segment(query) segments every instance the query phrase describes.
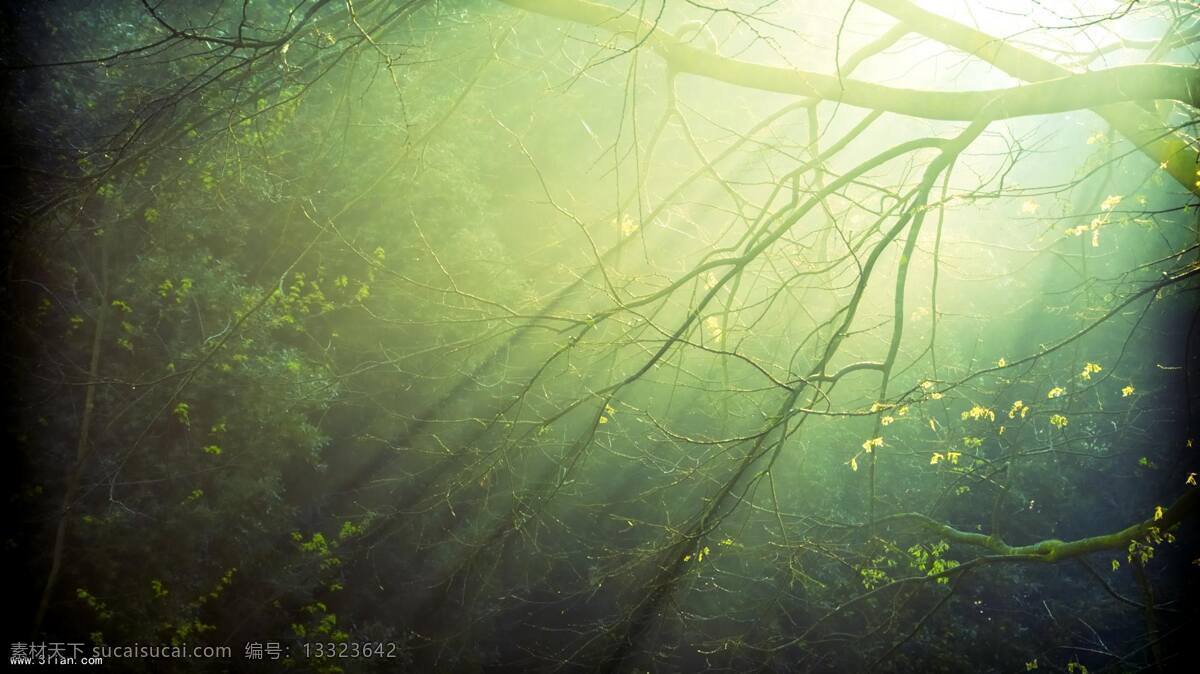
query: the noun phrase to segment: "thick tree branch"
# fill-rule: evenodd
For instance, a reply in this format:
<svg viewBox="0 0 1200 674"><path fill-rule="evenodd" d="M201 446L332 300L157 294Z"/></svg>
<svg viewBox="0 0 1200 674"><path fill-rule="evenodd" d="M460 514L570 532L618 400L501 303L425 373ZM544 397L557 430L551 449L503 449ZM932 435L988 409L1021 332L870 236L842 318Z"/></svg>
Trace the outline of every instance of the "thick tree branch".
<svg viewBox="0 0 1200 674"><path fill-rule="evenodd" d="M614 34L631 37L655 49L676 72L687 73L757 90L800 95L922 118L969 121L1058 113L1135 100L1174 100L1200 107L1200 68L1179 65L1141 64L1065 76L1010 88L973 91L931 91L891 87L782 67L750 63L712 53L681 42L647 21L613 8L581 0L501 0L505 3L542 14L602 28Z"/></svg>
<svg viewBox="0 0 1200 674"><path fill-rule="evenodd" d="M1015 87L974 91L930 91L890 87L788 68L749 63L712 53L679 41L654 24L614 8L583 0L500 0L504 3L540 14L600 28L656 50L677 73L687 73L758 90L800 95L920 118L966 121L1008 118L1093 109L1191 191L1200 196L1200 187L1196 183L1196 152L1187 142L1130 101L1173 100L1200 108L1200 68L1182 65L1138 64L1078 74L1027 53L999 39L921 9L903 0L872 0L867 3L898 18L915 31L979 57L1010 74L1033 82Z"/></svg>
<svg viewBox="0 0 1200 674"><path fill-rule="evenodd" d="M921 8L906 0L863 0L864 3L890 15L915 32L976 57L1011 75L1030 82L1039 82L1070 76L1072 71L1021 49L1004 40ZM1155 116L1131 103L1102 106L1094 111L1192 192L1200 197L1200 186L1196 180L1198 157L1194 144L1165 128ZM1198 89L1194 75L1189 84L1194 94Z"/></svg>
<svg viewBox="0 0 1200 674"><path fill-rule="evenodd" d="M1012 546L996 536L959 530L919 513L901 513L882 518L877 524L898 523L910 523L943 537L948 541L985 548L1001 556L1018 556L1044 562L1054 562L1077 557L1104 550L1123 550L1130 542L1148 535L1153 530L1166 531L1193 514L1200 504L1200 490L1190 489L1180 497L1156 519L1152 518L1136 523L1116 532L1070 541L1050 539L1022 546Z"/></svg>

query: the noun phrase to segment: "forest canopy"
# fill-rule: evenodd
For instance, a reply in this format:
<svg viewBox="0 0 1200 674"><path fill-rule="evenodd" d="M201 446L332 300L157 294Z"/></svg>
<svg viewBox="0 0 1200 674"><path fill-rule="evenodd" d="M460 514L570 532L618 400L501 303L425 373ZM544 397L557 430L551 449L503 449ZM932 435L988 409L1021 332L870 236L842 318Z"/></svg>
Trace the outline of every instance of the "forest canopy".
<svg viewBox="0 0 1200 674"><path fill-rule="evenodd" d="M2 12L6 160L4 445L10 448L4 549L19 565L9 642L231 647L228 657L171 660L169 671L840 671L1176 671L1189 660L1200 568L1197 428L1200 264L1200 7L1180 0L880 0L703 2L699 0L59 0L8 4ZM119 671L163 671L165 664L106 652ZM273 660L249 644L278 644Z"/></svg>

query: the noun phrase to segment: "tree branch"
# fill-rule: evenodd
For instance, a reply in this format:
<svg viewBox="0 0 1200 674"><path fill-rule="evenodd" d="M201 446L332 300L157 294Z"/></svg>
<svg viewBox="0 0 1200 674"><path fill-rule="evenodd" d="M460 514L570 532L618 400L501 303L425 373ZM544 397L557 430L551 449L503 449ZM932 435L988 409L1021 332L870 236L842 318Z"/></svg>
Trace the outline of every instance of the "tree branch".
<svg viewBox="0 0 1200 674"><path fill-rule="evenodd" d="M919 513L912 512L895 514L881 519L877 524L899 522L910 523L941 536L948 541L985 548L1001 556L1019 556L1049 563L1082 556L1098 551L1123 549L1132 541L1146 536L1154 529L1165 531L1192 515L1200 504L1200 490L1190 488L1156 519L1152 518L1136 523L1116 532L1070 541L1050 539L1022 546L1012 546L996 536L959 530Z"/></svg>
<svg viewBox="0 0 1200 674"><path fill-rule="evenodd" d="M923 9L905 0L862 0L867 4L899 20L913 31L987 62L1002 71L1026 81L1037 82L1070 76L1072 71L1016 47L1005 40ZM1200 189L1195 176L1198 163L1197 151L1187 140L1165 128L1155 116L1135 105L1126 103L1104 106L1094 111L1193 193L1200 196ZM1194 75L1190 85L1194 93L1198 90Z"/></svg>
<svg viewBox="0 0 1200 674"><path fill-rule="evenodd" d="M601 28L617 35L633 36L659 53L676 72L690 74L763 91L800 95L921 118L960 121L990 120L1065 112L1136 100L1175 100L1200 108L1200 68L1180 65L1138 64L1070 75L1009 88L973 91L931 91L891 87L788 68L750 63L708 52L675 39L651 23L619 10L583 0L500 0L505 3L538 13Z"/></svg>

